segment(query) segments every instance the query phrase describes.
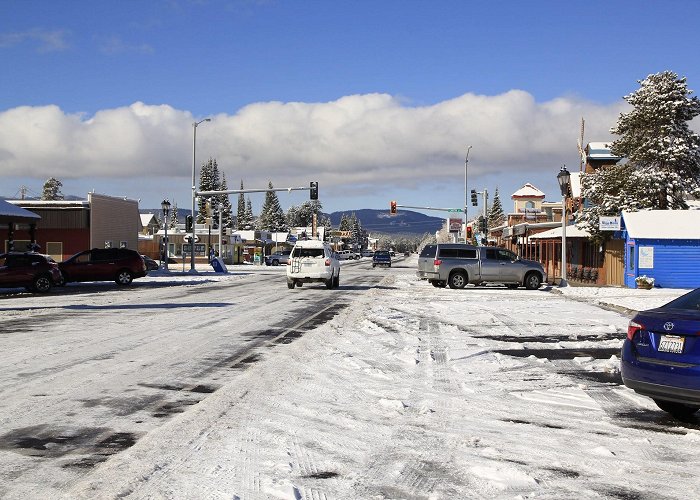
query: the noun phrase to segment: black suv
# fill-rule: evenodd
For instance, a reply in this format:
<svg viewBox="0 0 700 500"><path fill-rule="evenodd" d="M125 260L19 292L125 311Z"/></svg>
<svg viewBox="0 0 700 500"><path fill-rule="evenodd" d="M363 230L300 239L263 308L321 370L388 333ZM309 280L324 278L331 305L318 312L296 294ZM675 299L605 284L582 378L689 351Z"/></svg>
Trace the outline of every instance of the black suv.
<svg viewBox="0 0 700 500"><path fill-rule="evenodd" d="M49 291L53 285L61 283L62 279L58 265L50 256L31 252L13 252L0 255L0 288L24 287L31 291L44 293Z"/></svg>
<svg viewBox="0 0 700 500"><path fill-rule="evenodd" d="M129 285L134 278L146 276L146 266L144 260L138 252L124 248L112 248L108 249L94 249L81 252L58 264L65 282L77 282L113 280L119 285Z"/></svg>

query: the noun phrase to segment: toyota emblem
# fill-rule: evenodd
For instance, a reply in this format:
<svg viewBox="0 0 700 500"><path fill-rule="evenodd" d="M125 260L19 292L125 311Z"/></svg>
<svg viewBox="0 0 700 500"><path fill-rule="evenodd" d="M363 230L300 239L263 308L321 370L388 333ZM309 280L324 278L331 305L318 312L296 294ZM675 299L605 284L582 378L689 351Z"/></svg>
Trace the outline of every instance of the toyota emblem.
<svg viewBox="0 0 700 500"><path fill-rule="evenodd" d="M674 326L674 323L672 322L666 322L663 326L663 328L667 331L669 331L673 330Z"/></svg>

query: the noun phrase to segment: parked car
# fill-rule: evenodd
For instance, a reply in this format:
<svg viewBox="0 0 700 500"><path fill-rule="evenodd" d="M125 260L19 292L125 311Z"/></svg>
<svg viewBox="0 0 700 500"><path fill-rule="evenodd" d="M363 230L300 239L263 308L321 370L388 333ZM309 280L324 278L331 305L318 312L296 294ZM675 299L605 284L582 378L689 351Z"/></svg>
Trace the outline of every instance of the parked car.
<svg viewBox="0 0 700 500"><path fill-rule="evenodd" d="M98 249L86 250L74 255L59 265L63 278L64 283L94 281L113 280L119 285L129 285L134 278L146 276L146 265L144 260L138 252L124 248L111 248L109 249Z"/></svg>
<svg viewBox="0 0 700 500"><path fill-rule="evenodd" d="M147 272L153 270L158 270L159 268L159 264L153 259L147 256L143 255L141 255L141 256L145 263Z"/></svg>
<svg viewBox="0 0 700 500"><path fill-rule="evenodd" d="M360 254L352 250L338 250L340 251L336 252L338 260L359 260L360 258Z"/></svg>
<svg viewBox="0 0 700 500"><path fill-rule="evenodd" d="M448 285L454 289L464 288L469 283L477 285L488 283L496 283L503 284L511 288L522 286L531 290L539 288L541 284L547 280L547 274L539 262L522 259L509 250L497 247L475 246L464 244L447 243L425 246L419 257L417 274L420 279L427 279L434 287L444 287Z"/></svg>
<svg viewBox="0 0 700 500"><path fill-rule="evenodd" d="M265 257L265 264L268 266L278 266L281 264L285 265L288 263L289 257L291 253L291 250L282 250Z"/></svg>
<svg viewBox="0 0 700 500"><path fill-rule="evenodd" d="M690 417L700 409L700 287L658 308L639 312L629 322L626 339L623 344L621 355L621 373L624 384L638 393L652 398L658 407L676 417L682 419Z"/></svg>
<svg viewBox="0 0 700 500"><path fill-rule="evenodd" d="M339 287L340 263L329 244L318 240L298 240L294 247L288 263L286 272L288 288L292 289L296 286L301 286L305 283L314 282L323 282L330 289Z"/></svg>
<svg viewBox="0 0 700 500"><path fill-rule="evenodd" d="M32 252L11 252L0 255L0 288L24 287L28 290L43 293L49 292L54 285L60 283L62 279L58 264L50 256Z"/></svg>
<svg viewBox="0 0 700 500"><path fill-rule="evenodd" d="M373 257L374 254L374 250L368 249L363 249L361 252L361 257Z"/></svg>
<svg viewBox="0 0 700 500"><path fill-rule="evenodd" d="M389 251L380 250L375 252L373 256L372 267L380 266L387 267L391 267L392 261L391 256Z"/></svg>

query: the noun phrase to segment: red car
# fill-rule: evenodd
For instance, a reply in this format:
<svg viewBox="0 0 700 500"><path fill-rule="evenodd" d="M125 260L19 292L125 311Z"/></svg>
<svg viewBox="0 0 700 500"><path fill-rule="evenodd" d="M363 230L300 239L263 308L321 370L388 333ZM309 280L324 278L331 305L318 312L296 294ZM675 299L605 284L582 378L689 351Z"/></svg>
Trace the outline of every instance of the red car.
<svg viewBox="0 0 700 500"><path fill-rule="evenodd" d="M49 292L53 285L62 283L61 273L57 264L50 256L31 252L11 252L0 255L0 288L24 287L31 291L43 293Z"/></svg>
<svg viewBox="0 0 700 500"><path fill-rule="evenodd" d="M64 283L73 282L100 281L114 281L119 285L129 285L133 279L146 276L147 271L144 260L138 252L124 248L111 248L109 249L94 249L81 252L60 263L59 267L63 277Z"/></svg>

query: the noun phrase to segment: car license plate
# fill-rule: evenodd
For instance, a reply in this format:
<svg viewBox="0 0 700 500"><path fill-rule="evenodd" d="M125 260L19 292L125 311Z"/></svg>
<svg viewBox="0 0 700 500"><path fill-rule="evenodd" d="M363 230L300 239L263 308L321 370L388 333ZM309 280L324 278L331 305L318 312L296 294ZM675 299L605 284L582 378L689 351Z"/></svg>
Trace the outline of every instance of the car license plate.
<svg viewBox="0 0 700 500"><path fill-rule="evenodd" d="M658 349L659 352L666 352L680 354L683 352L684 344L684 337L667 335L662 335L661 338Z"/></svg>

